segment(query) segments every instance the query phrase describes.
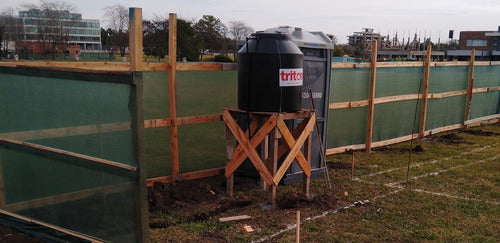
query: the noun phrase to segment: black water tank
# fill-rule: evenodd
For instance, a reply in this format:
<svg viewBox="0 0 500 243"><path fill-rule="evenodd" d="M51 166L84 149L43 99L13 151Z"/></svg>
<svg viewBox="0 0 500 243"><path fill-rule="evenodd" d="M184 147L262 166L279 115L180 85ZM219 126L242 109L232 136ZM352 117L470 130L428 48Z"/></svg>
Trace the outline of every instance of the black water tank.
<svg viewBox="0 0 500 243"><path fill-rule="evenodd" d="M248 40L246 45L242 47L238 53L238 106L241 110L254 111L279 112L294 112L301 109L303 74L303 54L288 34L276 33L261 33L257 32Z"/></svg>

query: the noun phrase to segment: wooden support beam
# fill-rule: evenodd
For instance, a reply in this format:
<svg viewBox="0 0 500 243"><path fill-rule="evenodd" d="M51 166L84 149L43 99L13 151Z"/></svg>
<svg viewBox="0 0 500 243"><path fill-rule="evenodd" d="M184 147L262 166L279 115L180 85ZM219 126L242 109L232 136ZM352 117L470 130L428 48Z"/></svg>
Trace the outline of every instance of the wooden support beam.
<svg viewBox="0 0 500 243"><path fill-rule="evenodd" d="M426 124L427 109L428 103L428 94L429 86L430 70L431 54L432 46L429 44L427 47L427 52L425 66L424 87L422 97L422 109L421 118L420 129L419 133L420 137L424 137L425 128Z"/></svg>
<svg viewBox="0 0 500 243"><path fill-rule="evenodd" d="M278 161L279 157L278 156L279 140L281 136L277 127L276 126L270 134L270 146L269 153L270 151L269 158L269 171L270 171L273 178L275 177L277 171L278 165ZM271 183L269 188L271 205L274 207L276 206L276 196L277 190L276 192L277 187L278 186L273 183Z"/></svg>
<svg viewBox="0 0 500 243"><path fill-rule="evenodd" d="M468 86L467 93L467 97L465 111L465 117L464 121L466 121L470 119L470 109L471 111L470 103L472 99L473 92L474 74L475 51L475 49L472 49L471 52L470 62L469 71Z"/></svg>
<svg viewBox="0 0 500 243"><path fill-rule="evenodd" d="M375 104L374 102L375 98L376 80L377 62L378 41L375 41L372 45L372 49L371 70L370 87L368 105L369 106L368 110L368 114L366 144L366 151L369 152L371 151L371 148L373 132L374 110Z"/></svg>
<svg viewBox="0 0 500 243"><path fill-rule="evenodd" d="M177 37L177 18L175 13L169 13L169 42L168 51L169 49L168 57L170 69L169 72L169 117L173 122L170 128L170 132L171 174L175 179L178 175L180 170L179 167L179 159L178 136L178 130L176 122L177 120L176 92L176 68Z"/></svg>

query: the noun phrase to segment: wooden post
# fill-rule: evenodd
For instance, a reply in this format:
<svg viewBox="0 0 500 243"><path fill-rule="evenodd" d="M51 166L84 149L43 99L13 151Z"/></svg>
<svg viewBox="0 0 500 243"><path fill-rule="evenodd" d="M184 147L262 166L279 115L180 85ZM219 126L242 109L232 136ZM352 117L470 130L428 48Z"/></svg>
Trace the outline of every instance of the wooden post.
<svg viewBox="0 0 500 243"><path fill-rule="evenodd" d="M300 217L300 212L299 209L296 213L296 243L299 243L300 241L300 221L301 215Z"/></svg>
<svg viewBox="0 0 500 243"><path fill-rule="evenodd" d="M142 29L142 8L129 8L129 39L130 61L130 71L133 72L132 101L132 128L134 148L134 156L137 163L137 169L138 177L136 181L136 188L135 193L137 225L136 230L137 236L136 238L137 242L149 242L149 215L147 197L147 174L145 156L144 125L144 112L142 103L143 99L143 86L142 69L143 42L142 38L143 34Z"/></svg>
<svg viewBox="0 0 500 243"><path fill-rule="evenodd" d="M377 57L378 47L378 41L374 41L372 44L372 52L371 69L370 90L368 104L368 122L367 131L366 146L366 150L367 152L371 152L371 147L373 132L374 109L374 105L376 82Z"/></svg>
<svg viewBox="0 0 500 243"><path fill-rule="evenodd" d="M311 163L311 159L312 139L312 131L311 134L310 134L305 142L304 155L306 158L309 164ZM305 173L303 173L303 191L307 198L310 198L310 176L306 176L308 175Z"/></svg>
<svg viewBox="0 0 500 243"><path fill-rule="evenodd" d="M429 87L430 69L431 58L432 50L432 46L429 44L427 47L427 53L425 67L425 73L424 88L422 98L422 107L421 122L420 126L419 137L424 137L425 130L426 124L426 117L428 102L428 91ZM412 133L413 135L413 130Z"/></svg>
<svg viewBox="0 0 500 243"><path fill-rule="evenodd" d="M233 158L234 150L234 136L233 136L231 131L227 125L225 123L224 127L225 127L226 147L226 152L227 160L228 164ZM226 184L226 192L228 196L229 197L231 198L235 195L233 194L234 188L234 174L232 174L227 177Z"/></svg>
<svg viewBox="0 0 500 243"><path fill-rule="evenodd" d="M273 178L275 177L277 171L278 153L280 135L279 131L277 127L275 127L271 133L270 140L270 155L269 155L271 162L271 166L270 171ZM273 184L271 184L269 189L270 191L270 198L271 204L274 208L276 205L276 186L273 182Z"/></svg>
<svg viewBox="0 0 500 243"><path fill-rule="evenodd" d="M465 117L465 121L471 120L470 119L470 103L472 98L473 92L474 72L475 53L475 49L472 49L471 51L470 66L469 73L468 86L468 90L466 104Z"/></svg>
<svg viewBox="0 0 500 243"><path fill-rule="evenodd" d="M173 178L177 179L179 172L179 162L178 139L177 117L176 106L176 62L177 40L177 19L175 13L169 13L169 50L168 57L170 69L169 72L169 114L171 122L170 130L171 160L171 173Z"/></svg>

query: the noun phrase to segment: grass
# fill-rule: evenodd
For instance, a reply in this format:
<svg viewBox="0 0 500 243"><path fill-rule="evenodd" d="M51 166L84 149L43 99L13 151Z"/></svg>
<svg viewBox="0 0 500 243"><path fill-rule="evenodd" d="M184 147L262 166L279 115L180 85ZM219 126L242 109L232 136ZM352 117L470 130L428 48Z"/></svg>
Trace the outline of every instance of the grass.
<svg viewBox="0 0 500 243"><path fill-rule="evenodd" d="M471 129L495 132L492 136L476 135L464 132L454 131L415 141L414 145L423 147L423 152L413 152L411 161L409 183L406 182L409 143L402 143L375 150L371 153L355 152L355 180L350 181L351 155L347 153L334 155L327 158L333 188L327 188L324 178L311 181L311 190L314 195L329 195L338 200L333 207L327 209L316 206L298 206L302 214L301 241L306 242L414 241L435 242L500 242L500 138L500 124ZM216 241L245 242L262 239L274 242L291 242L295 240L295 229L285 230L295 223L295 208L287 209L270 209L261 206L267 202L267 193L258 189L258 182L247 182L235 186L236 197L254 202L246 207L232 208L220 214L214 215L203 221L189 222L176 215L165 215L161 217L177 217L175 226L151 230L152 242L176 241ZM239 215L249 214L254 218L246 221L222 223L218 222L219 217ZM278 188L278 201L288 193L300 191L301 184L285 186L281 184ZM251 233L240 233L239 229L244 223L261 230ZM451 143L443 138L452 134L461 137L460 143ZM353 201L368 200L364 205L353 206ZM220 184L221 176L207 179ZM308 219L322 214L324 215L313 219Z"/></svg>

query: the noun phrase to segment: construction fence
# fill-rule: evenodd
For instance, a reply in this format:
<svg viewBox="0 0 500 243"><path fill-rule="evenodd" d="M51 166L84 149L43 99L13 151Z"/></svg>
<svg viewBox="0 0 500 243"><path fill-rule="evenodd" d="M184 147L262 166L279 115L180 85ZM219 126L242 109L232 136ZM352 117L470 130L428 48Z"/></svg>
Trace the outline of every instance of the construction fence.
<svg viewBox="0 0 500 243"><path fill-rule="evenodd" d="M237 106L237 73L235 65L215 63L177 63L175 55L171 55L169 63L142 63L142 21L140 9L131 9L131 63L50 62L0 63L0 74L0 207L3 212L23 217L91 239L125 242L137 240L146 242L148 232L146 191L146 176L149 186L156 181L168 182L178 179L191 179L221 174L226 163L226 148L222 118L222 109ZM428 59L424 62L391 63L333 64L331 72L327 149L328 154L344 152L350 149L370 149L465 126L500 121L500 64L490 62L458 62L436 63ZM169 41L169 53L176 53L175 41ZM175 40L175 27L171 26L170 39ZM176 16L172 13L169 23L176 23Z"/></svg>

